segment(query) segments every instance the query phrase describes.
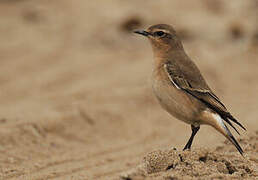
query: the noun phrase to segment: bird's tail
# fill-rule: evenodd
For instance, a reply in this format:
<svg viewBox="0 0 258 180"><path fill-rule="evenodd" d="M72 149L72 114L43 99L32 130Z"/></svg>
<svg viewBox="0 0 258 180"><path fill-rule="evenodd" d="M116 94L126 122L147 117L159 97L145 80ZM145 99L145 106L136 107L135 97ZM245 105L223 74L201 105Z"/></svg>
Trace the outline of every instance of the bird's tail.
<svg viewBox="0 0 258 180"><path fill-rule="evenodd" d="M243 155L243 151L239 144L234 137L228 128L224 123L222 118L219 114L210 112L207 112L209 117L208 118L210 120L206 120L206 123L212 126L227 138L237 149L241 155ZM206 116L207 117L207 113Z"/></svg>

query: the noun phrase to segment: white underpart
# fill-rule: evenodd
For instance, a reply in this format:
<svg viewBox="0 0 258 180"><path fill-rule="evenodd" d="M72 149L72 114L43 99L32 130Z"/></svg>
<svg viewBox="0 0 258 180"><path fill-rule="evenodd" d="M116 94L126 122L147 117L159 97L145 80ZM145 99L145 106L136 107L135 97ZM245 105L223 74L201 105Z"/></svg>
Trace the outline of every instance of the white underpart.
<svg viewBox="0 0 258 180"><path fill-rule="evenodd" d="M217 123L223 127L223 129L225 129L228 134L228 129L225 125L223 121L223 120L220 115L213 113L212 114L212 115L217 122Z"/></svg>

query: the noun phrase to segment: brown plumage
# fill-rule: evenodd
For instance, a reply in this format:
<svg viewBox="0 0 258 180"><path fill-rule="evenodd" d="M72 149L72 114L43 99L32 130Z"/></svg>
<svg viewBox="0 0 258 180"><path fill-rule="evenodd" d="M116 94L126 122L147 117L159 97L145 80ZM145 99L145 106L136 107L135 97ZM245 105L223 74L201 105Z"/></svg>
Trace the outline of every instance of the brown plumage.
<svg viewBox="0 0 258 180"><path fill-rule="evenodd" d="M212 126L230 140L235 146L241 154L244 152L227 127L224 122L228 123L239 135L238 131L231 122L238 124L241 128L245 129L228 111L225 106L209 87L194 62L189 58L185 52L182 44L174 29L170 26L165 24L159 24L150 27L145 31L136 31L134 32L146 36L150 41L154 52L155 60L153 74L153 89L162 107L172 115L181 120L191 125L192 129L192 134L184 149L190 149L193 140L195 135L199 129L201 124L207 124Z"/></svg>

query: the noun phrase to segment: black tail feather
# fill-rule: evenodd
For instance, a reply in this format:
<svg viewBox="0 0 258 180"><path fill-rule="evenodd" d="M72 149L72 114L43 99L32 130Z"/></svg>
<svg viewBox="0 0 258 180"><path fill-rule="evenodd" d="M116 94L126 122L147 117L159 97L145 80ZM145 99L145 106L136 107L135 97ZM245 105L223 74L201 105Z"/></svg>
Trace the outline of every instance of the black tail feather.
<svg viewBox="0 0 258 180"><path fill-rule="evenodd" d="M239 126L243 129L246 130L246 128L240 123L227 111L223 111L220 109L216 107L211 105L211 104L206 101L202 99L199 99L202 102L206 105L211 109L218 113L235 131L239 134L239 133L235 127L234 127L230 121L230 120L237 124ZM193 96L198 99L195 95L187 91L185 91L189 93Z"/></svg>
<svg viewBox="0 0 258 180"><path fill-rule="evenodd" d="M239 131L238 131L230 121L230 119L229 121L226 117L222 117L224 121L225 120L239 135L240 135Z"/></svg>
<svg viewBox="0 0 258 180"><path fill-rule="evenodd" d="M243 151L241 147L236 140L229 130L225 124L225 128L227 132L228 138L231 142L231 143L235 144L234 145L242 156L243 156Z"/></svg>
<svg viewBox="0 0 258 180"><path fill-rule="evenodd" d="M228 112L227 118L228 118L238 125L243 129L246 130L246 128L240 123L229 113Z"/></svg>

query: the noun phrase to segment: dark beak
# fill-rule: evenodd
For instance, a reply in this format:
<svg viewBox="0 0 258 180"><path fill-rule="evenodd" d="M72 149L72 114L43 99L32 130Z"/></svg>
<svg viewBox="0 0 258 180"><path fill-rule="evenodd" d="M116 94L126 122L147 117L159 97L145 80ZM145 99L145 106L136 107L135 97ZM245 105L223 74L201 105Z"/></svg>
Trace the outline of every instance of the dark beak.
<svg viewBox="0 0 258 180"><path fill-rule="evenodd" d="M149 32L142 30L137 30L133 32L139 34L140 34L144 36L149 36L151 34Z"/></svg>

